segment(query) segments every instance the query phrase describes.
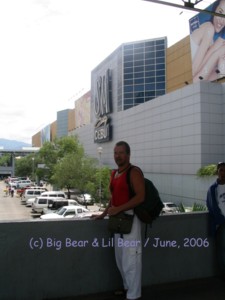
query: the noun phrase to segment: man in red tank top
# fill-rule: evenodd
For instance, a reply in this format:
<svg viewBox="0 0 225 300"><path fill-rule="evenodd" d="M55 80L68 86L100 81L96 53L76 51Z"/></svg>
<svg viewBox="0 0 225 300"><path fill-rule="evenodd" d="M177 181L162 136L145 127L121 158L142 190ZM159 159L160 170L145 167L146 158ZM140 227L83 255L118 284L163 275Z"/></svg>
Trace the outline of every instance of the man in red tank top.
<svg viewBox="0 0 225 300"><path fill-rule="evenodd" d="M132 168L130 175L130 179L135 195L130 199L128 185L126 179L126 173L130 166L130 147L125 141L119 141L114 148L114 160L118 167L118 168L111 180L111 197L108 205L103 213L98 218L103 218L108 214L109 216L117 214L121 212L125 212L129 214L134 214L133 209L135 207L144 201L145 190L144 183L144 179L143 175L138 168ZM134 215L133 223L131 232L128 234L123 234L123 238L119 233L114 235L115 254L117 266L121 274L123 281L124 290L126 293L126 299L129 300L139 299L141 296L141 284L142 262L142 253L141 230L141 221Z"/></svg>

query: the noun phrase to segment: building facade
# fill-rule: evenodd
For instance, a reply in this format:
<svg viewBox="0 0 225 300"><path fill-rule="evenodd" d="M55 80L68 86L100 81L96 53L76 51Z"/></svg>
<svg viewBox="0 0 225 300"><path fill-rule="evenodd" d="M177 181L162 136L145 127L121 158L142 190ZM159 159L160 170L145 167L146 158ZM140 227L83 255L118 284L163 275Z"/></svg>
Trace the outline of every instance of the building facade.
<svg viewBox="0 0 225 300"><path fill-rule="evenodd" d="M114 168L115 164L113 158L113 147L118 140L125 140L131 145L131 161L142 168L146 177L152 180L159 190L163 201L173 201L177 203L191 204L195 202L204 202L207 188L213 179L201 180L196 175L197 170L202 166L224 160L224 139L225 135L224 112L225 86L222 79L211 82L203 80L192 84L192 69L191 62L190 41L189 36L166 50L164 59L165 63L163 68L161 61L156 61L156 50L154 54L155 64L155 70L161 70L159 74L155 73L151 79L154 83L147 81L146 72L146 56L142 55L143 61L137 60L141 69L134 69L136 58L133 51L137 45L147 45L151 40L137 42L121 45L92 71L91 82L90 123L79 127L69 133L70 135L77 134L86 152L90 156L98 158L98 147L101 146L103 150L101 157L102 164ZM133 74L129 73L127 69L132 67L128 65L127 51L132 48L133 54L129 58L133 65ZM150 83L155 87L153 98L148 98L151 94L146 92ZM166 38L153 40L156 42L162 40L166 46ZM160 77L160 85L157 84L158 77ZM139 78L137 73L142 73ZM162 65L158 69L157 64Z"/></svg>

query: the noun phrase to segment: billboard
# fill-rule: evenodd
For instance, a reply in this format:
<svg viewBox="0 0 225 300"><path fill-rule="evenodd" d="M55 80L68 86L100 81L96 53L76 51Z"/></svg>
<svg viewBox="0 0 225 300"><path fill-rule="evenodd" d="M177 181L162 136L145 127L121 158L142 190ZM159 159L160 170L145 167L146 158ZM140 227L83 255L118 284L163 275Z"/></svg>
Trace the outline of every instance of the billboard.
<svg viewBox="0 0 225 300"><path fill-rule="evenodd" d="M195 16L189 20L190 34L190 39L192 62L192 68L193 82L204 80L213 81L225 76L225 0L217 0L207 7L206 10L218 13L220 14L224 14L224 17L212 15L207 13L202 12Z"/></svg>
<svg viewBox="0 0 225 300"><path fill-rule="evenodd" d="M75 101L75 127L77 128L90 123L90 102L91 96L90 92L85 93L82 97Z"/></svg>

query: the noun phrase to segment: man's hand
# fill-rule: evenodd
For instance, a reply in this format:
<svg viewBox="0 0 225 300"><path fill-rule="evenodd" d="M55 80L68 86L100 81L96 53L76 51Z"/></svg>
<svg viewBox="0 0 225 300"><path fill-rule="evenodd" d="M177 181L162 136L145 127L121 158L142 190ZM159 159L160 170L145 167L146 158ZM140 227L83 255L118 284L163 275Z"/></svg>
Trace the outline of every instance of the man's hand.
<svg viewBox="0 0 225 300"><path fill-rule="evenodd" d="M103 214L98 215L100 214L92 214L90 217L91 219L98 220L104 219L105 215Z"/></svg>
<svg viewBox="0 0 225 300"><path fill-rule="evenodd" d="M119 207L111 206L110 208L109 206L108 213L109 216L115 215L119 213L121 211Z"/></svg>

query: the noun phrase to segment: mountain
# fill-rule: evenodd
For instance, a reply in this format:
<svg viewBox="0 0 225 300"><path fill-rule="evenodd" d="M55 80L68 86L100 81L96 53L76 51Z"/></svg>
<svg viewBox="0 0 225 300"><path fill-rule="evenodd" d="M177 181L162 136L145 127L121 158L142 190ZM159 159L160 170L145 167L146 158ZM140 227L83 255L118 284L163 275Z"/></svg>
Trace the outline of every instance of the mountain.
<svg viewBox="0 0 225 300"><path fill-rule="evenodd" d="M0 147L3 147L4 149L17 150L21 149L23 147L31 147L31 145L27 143L22 142L14 140L11 140L0 138Z"/></svg>

